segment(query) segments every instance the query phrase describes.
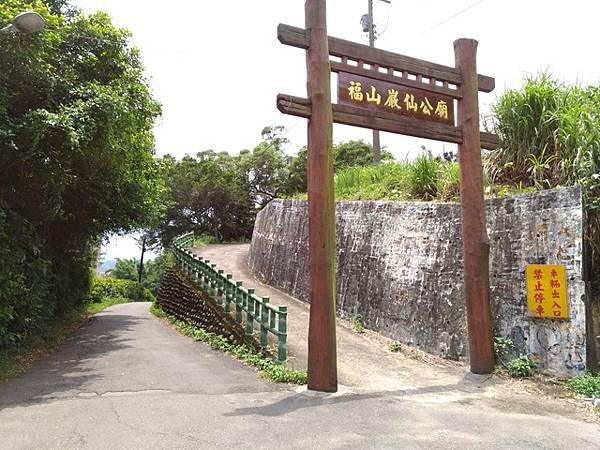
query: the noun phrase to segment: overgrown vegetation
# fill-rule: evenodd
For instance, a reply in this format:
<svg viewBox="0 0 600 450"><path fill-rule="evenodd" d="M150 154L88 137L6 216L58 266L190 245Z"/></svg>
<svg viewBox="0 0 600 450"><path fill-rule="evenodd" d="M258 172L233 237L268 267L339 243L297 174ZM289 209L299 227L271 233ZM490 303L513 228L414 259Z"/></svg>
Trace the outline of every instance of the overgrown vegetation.
<svg viewBox="0 0 600 450"><path fill-rule="evenodd" d="M529 377L533 374L535 366L533 362L529 356L525 355L520 355L520 356L509 361L505 366L506 369L509 375L514 378L518 378Z"/></svg>
<svg viewBox="0 0 600 450"><path fill-rule="evenodd" d="M365 329L364 321L361 315L355 315L352 319L351 324L352 322L353 329L358 333L363 333Z"/></svg>
<svg viewBox="0 0 600 450"><path fill-rule="evenodd" d="M389 162L376 166L354 167L343 169L335 175L335 191L336 199L355 200L377 200L381 199L394 200L456 200L459 195L459 172L457 163L444 160L426 152L413 161L395 162Z"/></svg>
<svg viewBox="0 0 600 450"><path fill-rule="evenodd" d="M154 301L154 297L150 291L142 285L135 281L105 277L94 278L87 300L90 303L110 302L114 304L129 302L149 302Z"/></svg>
<svg viewBox="0 0 600 450"><path fill-rule="evenodd" d="M502 363L507 356L513 350L514 346L513 342L510 338L506 338L498 336L494 336L494 351L495 359L498 364Z"/></svg>
<svg viewBox="0 0 600 450"><path fill-rule="evenodd" d="M503 92L493 110L495 115L493 128L503 141L502 146L486 155L486 170L491 181L497 184L505 184L542 189L568 185L579 185L583 187L588 217L587 222L586 238L591 247L591 256L594 267L600 267L600 86L590 86L566 85L552 78L549 74L544 73L536 77L527 78L521 89ZM594 297L600 292L600 277L594 277Z"/></svg>
<svg viewBox="0 0 600 450"><path fill-rule="evenodd" d="M112 25L108 15L101 13L85 15L69 7L66 2L49 1L9 0L0 3L0 28L10 22L20 12L33 9L43 16L47 25L43 32L30 35L19 33L0 33L0 354L44 331L46 325L81 309L90 287L90 273L101 238L105 233L126 231L144 227L149 220L149 212L160 214L165 185L160 162L153 157L153 125L161 109L151 95L143 73L139 52L129 45L129 32Z"/></svg>
<svg viewBox="0 0 600 450"><path fill-rule="evenodd" d="M230 354L246 364L257 368L263 377L276 382L296 384L307 384L307 373L304 371L292 370L261 353L255 351L244 345L235 345L231 343L223 336L209 332L185 321L180 320L173 316L168 314L154 303L151 308L151 312L158 317L166 319L180 332L185 335L207 344L215 350Z"/></svg>
<svg viewBox="0 0 600 450"><path fill-rule="evenodd" d="M402 343L398 341L393 341L389 346L389 348L390 352L395 353L402 352L403 348L404 347Z"/></svg>
<svg viewBox="0 0 600 450"><path fill-rule="evenodd" d="M582 395L586 397L596 398L600 398L600 373L588 372L584 374L579 375L569 380L568 384L571 390L576 393Z"/></svg>
<svg viewBox="0 0 600 450"><path fill-rule="evenodd" d="M505 373L514 378L518 378L529 377L533 375L535 369L535 365L532 359L527 355L520 355L515 358L510 359L512 354L514 357L514 343L510 338L506 338L497 336L494 339L494 351L497 368L497 373L501 374Z"/></svg>

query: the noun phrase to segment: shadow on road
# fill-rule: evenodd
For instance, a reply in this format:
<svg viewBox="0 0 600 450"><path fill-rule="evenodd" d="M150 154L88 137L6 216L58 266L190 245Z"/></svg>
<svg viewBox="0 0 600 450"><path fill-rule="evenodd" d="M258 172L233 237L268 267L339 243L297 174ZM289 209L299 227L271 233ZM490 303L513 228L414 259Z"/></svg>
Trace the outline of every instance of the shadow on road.
<svg viewBox="0 0 600 450"><path fill-rule="evenodd" d="M230 413L225 414L225 416L241 416L256 415L270 417L280 416L307 408L313 408L350 402L363 401L372 399L385 398L396 401L400 397L433 394L442 394L460 392L465 394L473 391L469 388L465 387L463 382L462 383L433 386L421 387L412 389L385 391L379 391L359 393L335 394L326 394L316 393L309 391L301 392L291 396L286 397L274 403L268 405L237 409Z"/></svg>
<svg viewBox="0 0 600 450"><path fill-rule="evenodd" d="M137 323L146 319L134 317L129 315L99 314L91 318L89 322L80 329L62 345L58 351L35 363L30 370L0 386L0 409L10 406L17 406L32 403L42 403L61 398L69 397L83 390L89 385L100 380L103 376L101 371L97 370L95 362L107 354L130 347L128 333Z"/></svg>

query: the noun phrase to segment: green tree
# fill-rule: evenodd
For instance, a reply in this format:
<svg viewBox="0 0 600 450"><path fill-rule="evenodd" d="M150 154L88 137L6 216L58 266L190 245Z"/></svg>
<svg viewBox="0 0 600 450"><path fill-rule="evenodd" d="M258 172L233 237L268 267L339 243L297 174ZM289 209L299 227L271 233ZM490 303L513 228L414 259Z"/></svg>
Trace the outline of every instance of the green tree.
<svg viewBox="0 0 600 450"><path fill-rule="evenodd" d="M167 262L168 257L166 253L161 254L150 260L142 266L140 264L140 260L135 258L129 259L117 259L115 267L105 274L112 278L134 281L138 282L139 271L141 266L143 273L143 280L141 284L155 294L158 290Z"/></svg>
<svg viewBox="0 0 600 450"><path fill-rule="evenodd" d="M122 259L118 258L115 263L115 267L107 271L107 275L114 278L135 281L137 280L139 263L137 259Z"/></svg>
<svg viewBox="0 0 600 450"><path fill-rule="evenodd" d="M350 167L365 167L373 165L372 157L373 151L371 145L361 140L352 140L339 143L333 145L333 158L334 172L338 172ZM289 163L289 175L285 187L286 193L290 194L307 192L307 166L308 150L305 145ZM394 160L392 154L383 148L382 153L382 161Z"/></svg>
<svg viewBox="0 0 600 450"><path fill-rule="evenodd" d="M364 142L363 140L352 140L333 145L334 165L334 171L336 172L348 167L364 167L373 165L373 152L372 145ZM382 149L381 156L382 161L393 160L393 157L389 151Z"/></svg>
<svg viewBox="0 0 600 450"><path fill-rule="evenodd" d="M287 181L290 173L289 160L283 152L283 145L289 141L284 137L285 127L279 126L275 127L265 127L262 132L262 140L251 152L247 151L241 152L239 159L238 166L255 204L261 209L274 199L280 196L285 190Z"/></svg>
<svg viewBox="0 0 600 450"><path fill-rule="evenodd" d="M251 236L256 211L250 189L240 171L239 158L224 152L218 153L211 150L198 153L196 157L186 156L179 162L168 156L165 158L169 167L166 177L171 193L171 205L163 219L160 229L161 241L166 248L176 235L192 230L199 234L210 234L220 241L234 240Z"/></svg>
<svg viewBox="0 0 600 450"><path fill-rule="evenodd" d="M0 310L6 310L0 332L15 340L29 333L44 322L82 302L89 287L89 270L97 244L102 235L146 227L150 211L159 213L165 188L160 165L153 157L153 124L161 109L150 93L138 52L129 45L129 34L126 30L114 27L106 14L98 13L87 16L70 7L66 1L47 1L7 0L0 4L0 27L10 22L15 15L31 8L44 16L47 24L44 31L36 34L0 33L0 209L5 220L0 226L5 237L0 253L0 269L15 273L8 277L14 281L0 286ZM27 307L11 305L13 298L26 298ZM11 254L25 259L20 267L11 264ZM15 231L19 223L26 233ZM34 265L45 269L32 271Z"/></svg>

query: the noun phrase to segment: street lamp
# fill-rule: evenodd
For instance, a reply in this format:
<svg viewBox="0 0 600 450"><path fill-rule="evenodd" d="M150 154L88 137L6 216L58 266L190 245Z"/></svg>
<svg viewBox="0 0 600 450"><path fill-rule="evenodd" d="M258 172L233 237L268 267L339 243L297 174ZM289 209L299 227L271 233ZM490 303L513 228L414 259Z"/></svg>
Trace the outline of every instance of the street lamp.
<svg viewBox="0 0 600 450"><path fill-rule="evenodd" d="M1 31L6 33L11 32L19 32L25 34L31 34L42 30L45 26L45 22L41 15L32 11L28 11L19 14L14 18L12 23L0 30Z"/></svg>

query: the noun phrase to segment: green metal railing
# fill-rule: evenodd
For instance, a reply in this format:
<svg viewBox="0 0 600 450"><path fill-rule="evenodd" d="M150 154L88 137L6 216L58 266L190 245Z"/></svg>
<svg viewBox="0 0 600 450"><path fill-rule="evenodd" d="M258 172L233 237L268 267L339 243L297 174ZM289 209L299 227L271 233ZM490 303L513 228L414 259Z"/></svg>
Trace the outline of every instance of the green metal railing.
<svg viewBox="0 0 600 450"><path fill-rule="evenodd" d="M270 298L257 296L254 289L242 287L242 281L234 281L231 274L226 274L207 259L192 253L188 248L194 244L194 233L190 232L180 236L174 240L173 248L175 261L180 270L193 282L211 296L228 314L232 315L239 324L245 323L246 336L254 336L255 325L259 332L259 338L260 346L264 349L268 344L268 332L272 333L278 340L278 361L283 362L287 359L287 306L275 306L270 304Z"/></svg>

